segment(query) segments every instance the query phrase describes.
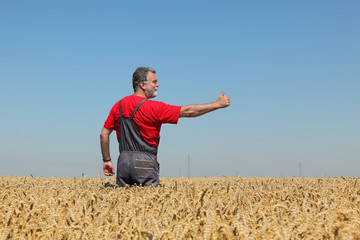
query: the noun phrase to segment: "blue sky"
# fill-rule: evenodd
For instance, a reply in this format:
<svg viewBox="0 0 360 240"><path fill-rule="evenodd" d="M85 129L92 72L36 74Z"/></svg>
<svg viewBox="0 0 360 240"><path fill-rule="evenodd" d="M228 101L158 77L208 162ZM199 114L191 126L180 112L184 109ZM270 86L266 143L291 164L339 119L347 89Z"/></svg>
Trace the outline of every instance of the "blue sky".
<svg viewBox="0 0 360 240"><path fill-rule="evenodd" d="M301 162L301 175L313 177L344 176L359 176L360 162L359 144L360 140L360 1L57 1L18 1L2 0L0 4L0 107L1 111L0 160L2 164L0 175L37 176L81 176L98 177L102 165L99 139L99 135L110 109L120 98L132 94L131 75L138 65L156 68L160 86L156 100L175 105L185 105L215 101L223 89L231 100L231 106L198 118L180 119L178 125L163 125L159 150L160 177L188 176L187 157L190 153L191 177L239 176L248 177L286 177L299 176L299 166ZM111 135L111 156L117 160L118 150L115 135Z"/></svg>

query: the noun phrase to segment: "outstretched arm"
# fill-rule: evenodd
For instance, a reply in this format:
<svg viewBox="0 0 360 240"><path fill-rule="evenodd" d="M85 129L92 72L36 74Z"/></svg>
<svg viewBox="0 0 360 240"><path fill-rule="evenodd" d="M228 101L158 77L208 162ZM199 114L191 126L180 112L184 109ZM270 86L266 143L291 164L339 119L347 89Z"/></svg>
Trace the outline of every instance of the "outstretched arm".
<svg viewBox="0 0 360 240"><path fill-rule="evenodd" d="M110 154L110 144L109 137L112 131L104 127L101 132L100 137L101 148L102 154L104 160L109 160L111 159ZM111 161L107 162L104 162L103 167L103 169L104 175L108 176L112 176L115 173L113 165Z"/></svg>
<svg viewBox="0 0 360 240"><path fill-rule="evenodd" d="M180 116L181 117L197 117L220 108L224 108L229 106L230 105L230 101L229 97L224 95L224 91L223 90L217 101L211 103L205 104L197 104L181 107Z"/></svg>

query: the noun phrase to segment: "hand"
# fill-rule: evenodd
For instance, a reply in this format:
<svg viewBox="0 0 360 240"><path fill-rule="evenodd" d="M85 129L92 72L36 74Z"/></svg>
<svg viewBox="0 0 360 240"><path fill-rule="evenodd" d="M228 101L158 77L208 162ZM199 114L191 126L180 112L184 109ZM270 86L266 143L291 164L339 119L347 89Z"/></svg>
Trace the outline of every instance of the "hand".
<svg viewBox="0 0 360 240"><path fill-rule="evenodd" d="M220 106L220 108L224 108L229 106L230 105L230 101L229 97L224 95L225 93L223 90L222 92L217 101L217 102Z"/></svg>
<svg viewBox="0 0 360 240"><path fill-rule="evenodd" d="M103 171L104 175L109 176L113 176L115 173L113 165L111 161L109 162L104 162L103 167Z"/></svg>

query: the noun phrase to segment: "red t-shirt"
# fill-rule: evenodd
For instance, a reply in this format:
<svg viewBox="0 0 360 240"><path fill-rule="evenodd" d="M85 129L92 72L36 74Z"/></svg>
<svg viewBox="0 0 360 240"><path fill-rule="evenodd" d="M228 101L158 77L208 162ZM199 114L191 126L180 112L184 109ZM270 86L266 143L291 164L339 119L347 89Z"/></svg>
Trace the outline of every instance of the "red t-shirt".
<svg viewBox="0 0 360 240"><path fill-rule="evenodd" d="M159 101L147 100L140 107L135 115L133 119L137 125L145 141L152 146L157 148L159 143L158 139L160 134L161 125L165 123L177 124L180 114L181 106L169 105ZM134 95L130 95L122 99L121 107L122 109L122 117L130 118L137 105L146 98ZM116 130L118 142L119 140L119 100L112 108L106 121L105 122L104 127L111 130Z"/></svg>

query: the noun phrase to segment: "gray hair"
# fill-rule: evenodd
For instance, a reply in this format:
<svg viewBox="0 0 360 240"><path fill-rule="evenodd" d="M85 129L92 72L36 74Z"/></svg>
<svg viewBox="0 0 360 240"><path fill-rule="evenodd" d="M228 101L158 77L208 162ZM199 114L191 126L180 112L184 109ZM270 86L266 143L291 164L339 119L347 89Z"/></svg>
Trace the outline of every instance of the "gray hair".
<svg viewBox="0 0 360 240"><path fill-rule="evenodd" d="M148 72L156 73L156 71L150 67L138 67L133 74L133 86L134 92L138 91L140 87L140 82L142 82L147 83L148 79Z"/></svg>

